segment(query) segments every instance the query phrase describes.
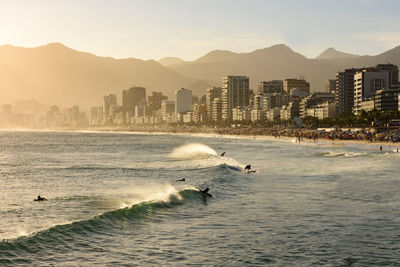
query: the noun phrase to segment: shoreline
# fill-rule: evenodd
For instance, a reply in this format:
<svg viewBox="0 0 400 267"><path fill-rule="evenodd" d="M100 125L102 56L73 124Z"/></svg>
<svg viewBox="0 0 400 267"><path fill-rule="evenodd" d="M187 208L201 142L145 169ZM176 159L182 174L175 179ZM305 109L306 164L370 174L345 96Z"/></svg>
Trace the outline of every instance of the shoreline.
<svg viewBox="0 0 400 267"><path fill-rule="evenodd" d="M303 138L299 144L296 137L283 136L263 135L258 134L254 135L236 134L223 134L215 132L187 131L165 131L158 129L146 129L126 129L106 128L94 129L90 128L84 129L33 129L23 128L13 129L0 129L0 132L66 132L89 133L107 133L130 134L162 135L179 135L196 137L207 138L243 139L244 140L261 140L305 145L333 146L342 147L351 147L360 149L361 147L370 148L375 148L371 150L380 151L380 146L382 146L382 151L389 151L393 152L393 149L400 149L400 142L396 143L395 142L379 141L372 142L367 140L343 140L337 139L333 140L320 138L316 140L305 138Z"/></svg>

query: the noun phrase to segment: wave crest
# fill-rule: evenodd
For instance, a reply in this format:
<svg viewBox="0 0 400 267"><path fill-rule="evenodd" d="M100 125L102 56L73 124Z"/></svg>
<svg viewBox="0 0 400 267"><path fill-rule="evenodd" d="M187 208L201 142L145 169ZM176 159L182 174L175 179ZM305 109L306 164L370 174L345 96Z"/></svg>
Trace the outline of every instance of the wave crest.
<svg viewBox="0 0 400 267"><path fill-rule="evenodd" d="M181 159L195 159L208 158L213 156L217 156L217 154L215 150L206 145L198 143L189 143L191 144L186 144L178 147L173 150L169 155L170 158Z"/></svg>

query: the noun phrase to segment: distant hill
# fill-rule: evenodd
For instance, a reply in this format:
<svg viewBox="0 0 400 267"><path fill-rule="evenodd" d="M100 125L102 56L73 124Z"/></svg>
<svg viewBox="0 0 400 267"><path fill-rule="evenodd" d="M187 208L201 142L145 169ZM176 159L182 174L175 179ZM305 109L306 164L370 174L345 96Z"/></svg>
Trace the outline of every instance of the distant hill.
<svg viewBox="0 0 400 267"><path fill-rule="evenodd" d="M309 59L300 54L295 52L290 48L284 44L280 44L246 53L237 53L219 50L213 51L194 61L169 66L169 68L185 76L199 79L213 81L209 83L220 84L222 76L231 75L246 75L250 77L250 85L252 89L256 89L258 82L276 79L283 79L297 77L303 77L311 83L311 89L314 91L322 90L325 80L335 78L336 72L348 68L354 67L373 66L380 63L392 63L400 66L400 46L379 55L373 56L358 56L337 51L333 49L327 50L315 59Z"/></svg>
<svg viewBox="0 0 400 267"><path fill-rule="evenodd" d="M33 48L25 48L6 45L0 47L0 99L4 102L12 102L18 100L35 99L42 103L69 106L76 104L86 107L103 104L103 95L111 93L117 94L117 99L120 104L122 90L127 89L132 85L143 86L147 88L147 95L154 91L160 91L172 98L175 91L183 87L191 89L198 95L203 94L208 86L207 82L202 82L197 79L185 77L153 60L145 61L133 58L121 59L116 59L108 57L99 57L92 54L73 50L59 43L53 43L44 46Z"/></svg>
<svg viewBox="0 0 400 267"><path fill-rule="evenodd" d="M157 61L160 63L160 64L167 67L174 64L184 63L185 61L177 57L165 57Z"/></svg>
<svg viewBox="0 0 400 267"><path fill-rule="evenodd" d="M55 104L63 106L70 106L77 104L86 107L103 104L103 95L111 93L117 94L118 102L121 103L121 91L133 85L146 87L148 96L153 91L161 91L171 98L176 90L182 87L192 89L195 95L202 96L209 86L221 85L221 78L227 75L249 75L251 89L256 89L259 82L276 79L303 77L310 82L313 91L322 90L325 80L334 78L337 71L353 67L373 66L380 63L392 63L400 66L400 46L375 56L357 56L329 49L314 59L307 58L283 44L276 45L246 53L239 53L223 50L212 51L194 61L189 62L174 58L159 60L169 66L166 67L154 60L146 61L132 58L122 59L116 59L108 57L101 57L88 53L77 51L58 43L54 43L34 48L23 48L6 45L0 47L0 99L2 103L10 103L19 100L34 99L47 105Z"/></svg>
<svg viewBox="0 0 400 267"><path fill-rule="evenodd" d="M317 55L316 59L327 59L344 58L351 58L358 57L358 55L351 54L347 53L341 52L333 48L329 48L323 52L318 56Z"/></svg>

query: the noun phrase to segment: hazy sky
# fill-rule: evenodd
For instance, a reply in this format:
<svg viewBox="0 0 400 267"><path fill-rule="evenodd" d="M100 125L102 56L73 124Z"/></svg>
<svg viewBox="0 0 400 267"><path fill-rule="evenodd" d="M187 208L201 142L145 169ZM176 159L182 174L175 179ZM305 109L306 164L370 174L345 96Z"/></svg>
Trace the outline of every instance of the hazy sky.
<svg viewBox="0 0 400 267"><path fill-rule="evenodd" d="M221 49L239 52L246 52L280 43L284 43L308 57L314 57L330 46L339 50L357 54L378 54L400 44L400 0L295 0L291 1L245 0L240 1L230 0L134 0L127 1L109 0L0 0L0 45L7 44L30 47L42 45L51 42L60 42L74 49L86 51L103 56L110 56L119 58L128 57L147 59L158 59L165 56L176 56L188 60L193 60L212 50Z"/></svg>

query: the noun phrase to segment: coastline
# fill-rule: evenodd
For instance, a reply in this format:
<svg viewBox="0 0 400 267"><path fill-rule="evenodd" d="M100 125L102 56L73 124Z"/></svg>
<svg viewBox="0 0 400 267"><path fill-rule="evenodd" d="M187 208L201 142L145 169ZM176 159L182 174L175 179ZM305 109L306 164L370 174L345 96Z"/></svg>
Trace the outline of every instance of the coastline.
<svg viewBox="0 0 400 267"><path fill-rule="evenodd" d="M204 138L240 139L247 140L261 140L277 142L291 143L299 145L311 145L328 146L361 148L368 148L368 150L374 150L379 151L382 145L382 151L389 151L393 152L394 149L400 148L400 142L397 143L384 141L376 141L372 142L367 140L343 140L337 139L333 140L327 139L319 139L315 140L306 138L303 138L299 144L296 137L266 135L258 134L249 135L245 134L231 134L212 132L193 131L193 128L189 131L171 131L159 129L151 129L107 128L94 128L74 129L70 128L52 129L48 129L10 128L8 129L0 129L0 132L5 131L32 132L67 132L90 133L107 133L130 134L141 134L164 135L175 135L192 136Z"/></svg>

